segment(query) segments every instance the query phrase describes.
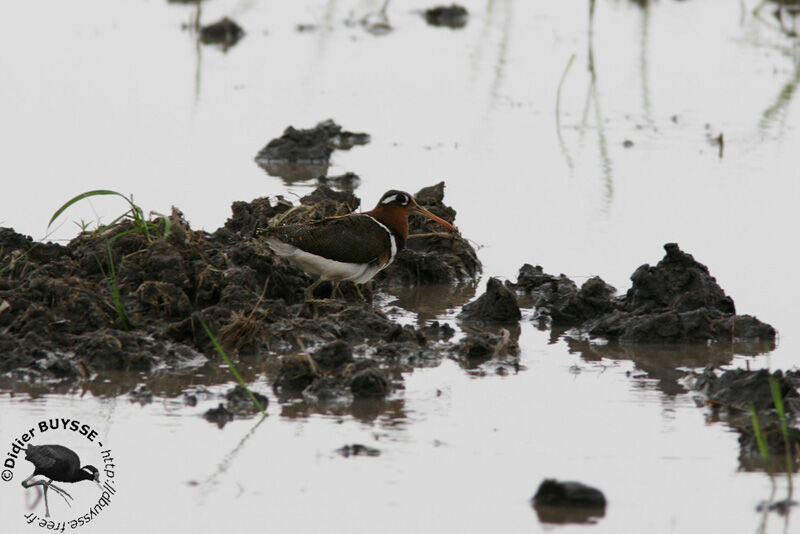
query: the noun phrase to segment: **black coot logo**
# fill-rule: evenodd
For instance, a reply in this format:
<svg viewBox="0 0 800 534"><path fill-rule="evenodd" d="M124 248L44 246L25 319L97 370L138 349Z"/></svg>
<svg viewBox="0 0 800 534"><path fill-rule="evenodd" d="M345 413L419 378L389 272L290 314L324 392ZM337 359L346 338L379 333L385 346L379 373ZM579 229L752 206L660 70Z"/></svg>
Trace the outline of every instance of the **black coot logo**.
<svg viewBox="0 0 800 534"><path fill-rule="evenodd" d="M73 419L54 418L40 421L14 439L4 459L0 478L7 483L15 477L15 468L25 470L26 460L34 467L33 473L20 483L27 491L31 488L42 491L22 515L27 524L50 530L74 529L92 522L111 502L116 492L116 465L110 448L101 442L99 434L89 425ZM77 501L73 496L75 485L89 483L97 488L90 499L83 489Z"/></svg>

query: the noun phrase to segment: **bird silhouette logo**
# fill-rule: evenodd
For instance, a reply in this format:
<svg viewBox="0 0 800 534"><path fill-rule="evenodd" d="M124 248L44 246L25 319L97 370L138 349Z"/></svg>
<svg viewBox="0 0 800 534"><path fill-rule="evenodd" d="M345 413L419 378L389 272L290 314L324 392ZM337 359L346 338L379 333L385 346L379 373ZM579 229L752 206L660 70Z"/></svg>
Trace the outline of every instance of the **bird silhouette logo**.
<svg viewBox="0 0 800 534"><path fill-rule="evenodd" d="M42 485L45 505L45 517L50 518L50 513L48 499L48 490L51 490L63 498L66 503L71 506L70 501L74 499L68 492L52 483L54 482L73 483L84 481L91 481L95 483L102 489L99 470L91 465L81 466L80 458L73 450L61 445L42 445L38 446L28 445L24 457L35 466L34 473L21 483L23 487L28 488ZM38 476L44 477L42 479L34 480Z"/></svg>

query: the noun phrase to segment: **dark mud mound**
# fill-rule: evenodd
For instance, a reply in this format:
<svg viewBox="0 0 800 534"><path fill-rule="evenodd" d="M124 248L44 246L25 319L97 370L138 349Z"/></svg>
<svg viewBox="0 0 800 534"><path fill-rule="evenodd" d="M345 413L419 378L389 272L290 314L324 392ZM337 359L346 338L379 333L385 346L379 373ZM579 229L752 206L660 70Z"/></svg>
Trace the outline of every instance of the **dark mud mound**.
<svg viewBox="0 0 800 534"><path fill-rule="evenodd" d="M770 373L765 370L754 371L738 369L725 371L720 374L709 368L695 378L693 388L704 396L707 403L712 409L712 418L723 420L739 433L740 454L739 459L743 469L755 469L786 470L786 454L790 455L796 467L800 458L800 429L796 428L797 416L800 412L800 372L796 371ZM756 410L758 425L761 433L764 437L771 457L771 465L766 467L759 447L751 412L752 407ZM788 432L784 435L772 387L782 400Z"/></svg>
<svg viewBox="0 0 800 534"><path fill-rule="evenodd" d="M334 149L347 150L354 146L367 144L371 138L365 133L355 133L344 130L331 120L326 120L309 129L297 129L291 126L287 127L282 136L272 140L256 154L255 161L271 175L279 176L291 181L317 178L326 174L331 154Z"/></svg>
<svg viewBox="0 0 800 534"><path fill-rule="evenodd" d="M579 482L569 481L563 482L553 479L545 479L540 485L531 502L541 522L550 523L592 523L605 515L606 500L604 495L600 490Z"/></svg>
<svg viewBox="0 0 800 534"><path fill-rule="evenodd" d="M301 392L324 378L328 380L309 393L326 398L339 389L354 399L386 396L401 378L386 371L384 363L414 365L440 360L449 353L439 347L448 343L440 332L399 325L364 301L351 285L344 288L345 299L310 305L304 302L303 290L314 280L293 265L277 257L255 235L258 228L271 224L307 221L352 212L361 202L350 192L338 192L322 185L295 205L281 199L233 203L231 219L213 234L192 230L177 209L156 232L145 233L128 220L99 232L82 234L66 246L37 243L8 229L0 229L0 374L15 380L69 384L93 380L107 372L128 371L184 374L202 367L205 373L219 357L200 323L201 318L227 350L236 355L265 357L277 362L279 358L339 341L347 345L326 345L316 356L318 363L313 369L287 368L278 382L297 382ZM433 240L430 247L445 246L449 253L441 253L454 273L474 271L474 264L464 265L452 240ZM455 213L439 199L433 207L453 219ZM402 283L412 277L400 270L399 279L386 278L380 283ZM331 284L318 287L319 297L329 297ZM138 385L133 382L114 394L126 393ZM410 260L406 268L416 273L422 270ZM369 355L371 363L365 367L356 365ZM362 292L369 299L372 290L363 287ZM297 356L299 365L309 361Z"/></svg>
<svg viewBox="0 0 800 534"><path fill-rule="evenodd" d="M450 284L475 280L480 273L481 265L474 249L469 242L459 235L441 231L442 227L433 221L419 216L412 216L409 220L410 233L406 248L398 253L393 263L376 276L376 280L383 285L407 286L425 284ZM444 203L444 181L435 185L423 188L414 195L418 203L436 215L451 223L455 221L456 211Z"/></svg>
<svg viewBox="0 0 800 534"><path fill-rule="evenodd" d="M201 27L199 34L201 42L205 44L211 44L218 45L226 50L239 42L244 35L244 30L235 22L227 17L224 18L212 24Z"/></svg>
<svg viewBox="0 0 800 534"><path fill-rule="evenodd" d="M467 9L459 5L454 4L449 6L439 6L428 9L424 12L425 21L430 25L440 27L448 27L454 29L463 28L467 24L469 15Z"/></svg>
<svg viewBox="0 0 800 534"><path fill-rule="evenodd" d="M463 321L479 322L499 324L517 323L521 318L521 313L515 295L496 278L490 278L487 283L487 291L476 300L464 306L458 318Z"/></svg>
<svg viewBox="0 0 800 534"><path fill-rule="evenodd" d="M575 327L591 336L621 342L700 343L708 341L774 341L775 331L772 327L749 315L736 315L733 300L724 293L706 267L679 249L676 243L665 244L666 256L655 266L643 265L636 270L631 278L633 284L624 297L614 298L614 289L597 277L590 279L578 290L576 284L563 275L557 277L544 273L541 267L523 266L516 284L508 284L512 288L530 295L539 320L562 326Z"/></svg>

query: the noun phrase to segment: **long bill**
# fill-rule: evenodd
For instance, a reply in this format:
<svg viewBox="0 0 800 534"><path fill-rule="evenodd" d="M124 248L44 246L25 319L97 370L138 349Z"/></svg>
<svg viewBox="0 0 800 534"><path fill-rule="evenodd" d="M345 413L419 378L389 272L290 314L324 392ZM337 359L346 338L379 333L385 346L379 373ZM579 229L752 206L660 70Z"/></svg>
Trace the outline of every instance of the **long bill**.
<svg viewBox="0 0 800 534"><path fill-rule="evenodd" d="M412 213L416 213L424 216L442 225L450 231L457 232L456 228L453 225L420 206L415 202L412 209Z"/></svg>

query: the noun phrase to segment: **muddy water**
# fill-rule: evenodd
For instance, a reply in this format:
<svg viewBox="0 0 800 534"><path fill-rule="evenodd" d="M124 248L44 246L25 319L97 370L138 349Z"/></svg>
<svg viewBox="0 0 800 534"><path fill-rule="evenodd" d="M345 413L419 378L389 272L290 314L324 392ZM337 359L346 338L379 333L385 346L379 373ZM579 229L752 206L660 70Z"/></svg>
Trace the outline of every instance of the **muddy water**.
<svg viewBox="0 0 800 534"><path fill-rule="evenodd" d="M226 51L200 45L183 27L198 16L195 6L157 1L139 3L99 1L18 3L3 7L5 18L36 24L12 24L0 36L5 54L0 55L0 112L6 194L0 196L0 222L41 239L51 214L66 199L87 189L106 188L132 194L145 209L166 213L174 203L195 227L213 230L225 222L231 201L308 191L309 182L288 183L268 175L252 161L257 151L290 124L304 128L330 116L347 129L370 132L372 143L334 154L329 174L354 171L362 177L357 193L369 205L388 188L416 189L444 179L461 233L478 243L486 273L512 278L525 261L576 278L598 274L623 292L635 267L661 259L663 242L675 241L709 267L742 313L755 314L780 330L779 346L766 357L723 356L734 366L789 368L800 362L795 287L800 172L796 162L800 113L794 99L800 71L797 39L780 30L770 7L753 16L757 2L637 2L598 0L590 34L587 2L465 2L472 16L462 31L427 27L417 12L424 2L391 3L387 14L393 31L376 37L357 22L381 2L208 2L198 15L205 24L228 14L246 29L244 40ZM279 402L268 387L272 370L255 367L246 375L271 399L267 419L231 422L221 430L198 416L217 403L200 397L197 407L165 394L188 384L165 385L153 403L142 405L95 387L86 392L51 393L5 384L0 401L0 443L32 421L62 413L95 423L117 455L120 491L93 530L127 532L155 529L188 532L250 527L291 531L533 531L554 528L541 524L527 502L544 476L578 479L602 488L611 503L594 531L755 531L765 520L754 507L771 493L767 475L740 471L736 434L705 416L675 378L675 368L700 367L721 357L702 348L640 347L585 357L572 345L537 330L524 319L519 373L499 375L491 365L464 370L453 362L405 373L405 386L382 405L363 405L352 414L313 414L298 401ZM476 288L459 291L384 295L381 304L405 321L449 320ZM111 199L76 208L60 221L50 238L69 239L77 231L71 220L111 220L124 209ZM13 531L31 531L16 517L32 499L15 482L1 485L0 514ZM334 450L355 442L379 449L379 457L343 457ZM766 531L792 531L782 517L769 516ZM563 79L558 126L555 113L559 82L573 53L576 57ZM109 381L141 382L142 377L124 376ZM199 375L194 384L217 383ZM301 22L315 29L298 33Z"/></svg>

